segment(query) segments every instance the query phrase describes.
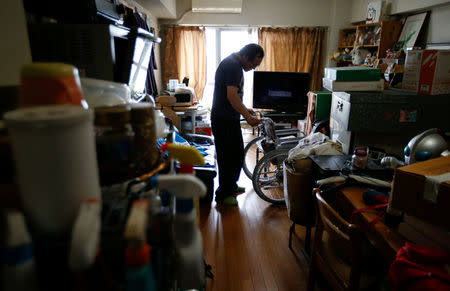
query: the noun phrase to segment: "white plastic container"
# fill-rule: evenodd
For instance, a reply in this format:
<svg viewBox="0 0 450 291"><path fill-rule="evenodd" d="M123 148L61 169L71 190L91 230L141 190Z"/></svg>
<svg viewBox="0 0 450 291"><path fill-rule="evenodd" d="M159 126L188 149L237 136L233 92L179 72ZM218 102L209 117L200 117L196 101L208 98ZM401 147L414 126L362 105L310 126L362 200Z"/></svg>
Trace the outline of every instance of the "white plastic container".
<svg viewBox="0 0 450 291"><path fill-rule="evenodd" d="M6 221L7 227L5 239L3 247L3 265L0 269L2 272L2 286L1 290L8 291L14 291L18 290L27 291L33 291L38 290L37 284L36 271L33 249L31 238L28 232L23 215L19 212L14 210L6 211Z"/></svg>
<svg viewBox="0 0 450 291"><path fill-rule="evenodd" d="M71 228L79 209L81 202L89 198L95 198L100 199L100 190L93 123L93 113L78 106L64 105L53 105L55 106L30 107L11 111L5 114L4 118L10 133L18 180L23 202L25 213L31 223L30 227L39 234L54 235L70 232Z"/></svg>
<svg viewBox="0 0 450 291"><path fill-rule="evenodd" d="M87 78L81 78L81 85L84 97L88 103L90 108L105 106L110 106L123 105L131 102L131 92L128 86L124 84L120 83L101 80L97 79Z"/></svg>

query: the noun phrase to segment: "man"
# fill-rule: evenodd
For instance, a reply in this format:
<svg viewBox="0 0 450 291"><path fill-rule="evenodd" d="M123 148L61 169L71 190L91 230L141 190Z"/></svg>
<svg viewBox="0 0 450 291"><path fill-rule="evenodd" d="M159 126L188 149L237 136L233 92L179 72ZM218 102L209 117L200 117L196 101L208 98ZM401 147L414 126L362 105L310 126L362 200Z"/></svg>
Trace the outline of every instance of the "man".
<svg viewBox="0 0 450 291"><path fill-rule="evenodd" d="M241 129L240 126L240 115L243 116L249 125L254 126L259 124L260 120L255 117L252 109L246 107L242 102L243 88L243 71L249 71L259 66L264 56L264 51L261 46L254 44L249 44L242 48L239 52L231 54L220 63L215 76L215 83L213 103L211 117L212 131L215 139L215 143L219 174L219 186L216 192L216 202L220 204L231 205L237 205L236 194L243 191L237 184L244 159L244 149Z"/></svg>

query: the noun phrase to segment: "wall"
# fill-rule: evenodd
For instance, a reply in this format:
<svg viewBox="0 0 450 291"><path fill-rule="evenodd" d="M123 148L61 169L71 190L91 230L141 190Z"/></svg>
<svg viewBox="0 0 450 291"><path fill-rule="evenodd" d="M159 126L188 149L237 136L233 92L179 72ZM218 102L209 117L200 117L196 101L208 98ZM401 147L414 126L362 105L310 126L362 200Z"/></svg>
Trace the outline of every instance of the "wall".
<svg viewBox="0 0 450 291"><path fill-rule="evenodd" d="M160 19L161 26L168 24L197 25L232 26L322 26L328 27L326 38L326 46L325 51L326 65L328 65L328 57L332 52L337 41L337 37L338 29L349 23L346 7L350 6L351 0L317 0L313 1L305 0L244 0L241 14L218 14L194 13L187 9L185 2L181 3L183 8L177 6L177 14L179 18L175 20L169 19Z"/></svg>
<svg viewBox="0 0 450 291"><path fill-rule="evenodd" d="M2 1L2 7L0 10L0 27L2 27L2 35L3 39L0 43L0 57L1 61L0 72L0 86L11 86L19 84L20 68L23 64L31 62L31 56L27 34L25 16L22 1L12 0Z"/></svg>
<svg viewBox="0 0 450 291"><path fill-rule="evenodd" d="M429 0L425 1L417 0L392 0L385 2L391 4L391 15L403 16L409 14L414 14L423 11L429 10L431 12L429 25L427 29L427 43L450 43L450 32L448 28L450 24L450 1L438 0ZM365 20L367 9L367 4L374 1L366 0L352 0L350 12L351 12L349 19L351 23Z"/></svg>

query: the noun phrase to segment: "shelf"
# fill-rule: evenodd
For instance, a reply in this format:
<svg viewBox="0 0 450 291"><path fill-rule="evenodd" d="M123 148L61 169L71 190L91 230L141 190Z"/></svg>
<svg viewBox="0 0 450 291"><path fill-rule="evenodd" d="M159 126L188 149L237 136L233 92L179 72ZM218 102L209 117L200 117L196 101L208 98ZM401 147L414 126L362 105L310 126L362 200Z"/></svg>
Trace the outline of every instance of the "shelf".
<svg viewBox="0 0 450 291"><path fill-rule="evenodd" d="M402 26L401 22L389 21L383 21L374 23L357 25L357 26L346 27L339 30L338 49L352 48L355 46L368 49L379 58L385 57L386 51L388 48L392 48L393 44L397 41ZM365 41L371 43L378 43L376 44L358 44L358 42L362 42ZM347 45L353 40L354 40L354 45Z"/></svg>

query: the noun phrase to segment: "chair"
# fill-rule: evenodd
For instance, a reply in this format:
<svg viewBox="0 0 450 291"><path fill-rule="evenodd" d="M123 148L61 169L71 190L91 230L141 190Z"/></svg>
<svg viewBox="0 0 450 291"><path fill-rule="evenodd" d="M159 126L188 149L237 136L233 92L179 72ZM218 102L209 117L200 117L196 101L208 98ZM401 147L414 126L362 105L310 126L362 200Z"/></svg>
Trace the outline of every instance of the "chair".
<svg viewBox="0 0 450 291"><path fill-rule="evenodd" d="M318 216L309 271L308 286L307 291L313 291L318 270L322 273L325 278L330 284L333 290L359 290L361 286L366 287L377 283L377 278L376 274L379 267L375 249L370 244L363 236L358 226L350 223L345 220L324 200L319 189L314 189L316 199L318 208Z"/></svg>

